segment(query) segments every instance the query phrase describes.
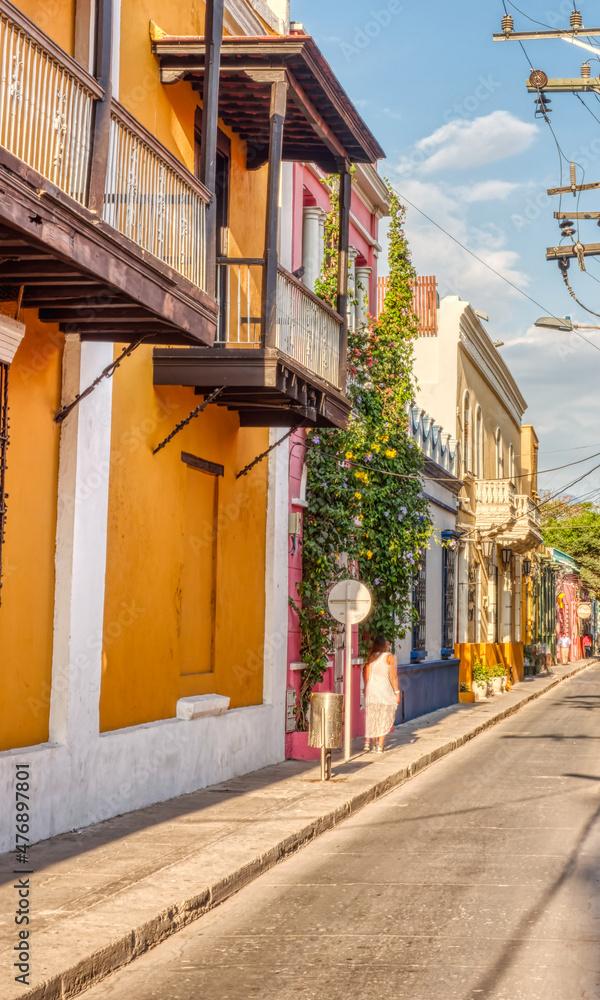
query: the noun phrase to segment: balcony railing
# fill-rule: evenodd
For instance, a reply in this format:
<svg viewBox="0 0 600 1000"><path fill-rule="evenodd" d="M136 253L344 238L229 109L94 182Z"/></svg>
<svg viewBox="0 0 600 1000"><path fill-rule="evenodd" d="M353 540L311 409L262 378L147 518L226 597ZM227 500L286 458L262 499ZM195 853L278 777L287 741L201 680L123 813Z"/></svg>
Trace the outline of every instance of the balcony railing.
<svg viewBox="0 0 600 1000"><path fill-rule="evenodd" d="M0 144L78 202L86 204L91 155L91 142L94 100L103 97L103 92L95 80L10 4L0 6Z"/></svg>
<svg viewBox="0 0 600 1000"><path fill-rule="evenodd" d="M489 480L477 480L476 487L477 502L482 504L489 505L505 506L512 509L514 507L515 493L515 488L513 484L507 481Z"/></svg>
<svg viewBox="0 0 600 1000"><path fill-rule="evenodd" d="M204 187L121 106L113 100L111 115L108 163L106 179L103 219L117 230L199 287L206 288L205 247L206 206L209 196Z"/></svg>
<svg viewBox="0 0 600 1000"><path fill-rule="evenodd" d="M283 352L320 377L337 387L339 383L340 331L342 318L287 271L280 267L278 271L277 292L277 323L276 346Z"/></svg>
<svg viewBox="0 0 600 1000"><path fill-rule="evenodd" d="M284 268L279 265L277 283L277 311L275 347L308 370L337 388L339 384L340 331L342 318ZM218 290L221 307L221 323L216 345L256 349L262 346L261 298L262 292L263 262L257 259L233 258L219 264Z"/></svg>
<svg viewBox="0 0 600 1000"><path fill-rule="evenodd" d="M540 527L541 519L539 509L530 497L526 495L515 495L515 515L517 520L522 521L524 524L528 522L538 528Z"/></svg>
<svg viewBox="0 0 600 1000"><path fill-rule="evenodd" d="M83 206L88 208L88 190L92 163L95 108L105 95L99 83L7 0L0 0L0 145ZM203 290L206 286L206 255L205 221L209 193L183 165L115 100L112 104L103 214L104 221Z"/></svg>

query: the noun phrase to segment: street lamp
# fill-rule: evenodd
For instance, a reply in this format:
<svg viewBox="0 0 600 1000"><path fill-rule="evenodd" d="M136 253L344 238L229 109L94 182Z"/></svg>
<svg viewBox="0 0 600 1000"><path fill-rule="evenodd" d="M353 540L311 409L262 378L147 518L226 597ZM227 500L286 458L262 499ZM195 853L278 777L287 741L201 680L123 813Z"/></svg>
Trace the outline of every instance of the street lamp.
<svg viewBox="0 0 600 1000"><path fill-rule="evenodd" d="M482 552L485 560L489 563L492 556L494 545L493 539L486 538L482 540L481 545Z"/></svg>
<svg viewBox="0 0 600 1000"><path fill-rule="evenodd" d="M570 317L561 318L553 317L540 317L534 322L534 326L538 327L570 332L574 330L583 329L599 329L598 325L586 325L573 323Z"/></svg>
<svg viewBox="0 0 600 1000"><path fill-rule="evenodd" d="M530 559L526 557L522 562L522 569L523 575L528 576L531 574L532 563Z"/></svg>
<svg viewBox="0 0 600 1000"><path fill-rule="evenodd" d="M510 547L506 547L501 549L502 564L505 569L509 566L511 561L512 555L512 551Z"/></svg>

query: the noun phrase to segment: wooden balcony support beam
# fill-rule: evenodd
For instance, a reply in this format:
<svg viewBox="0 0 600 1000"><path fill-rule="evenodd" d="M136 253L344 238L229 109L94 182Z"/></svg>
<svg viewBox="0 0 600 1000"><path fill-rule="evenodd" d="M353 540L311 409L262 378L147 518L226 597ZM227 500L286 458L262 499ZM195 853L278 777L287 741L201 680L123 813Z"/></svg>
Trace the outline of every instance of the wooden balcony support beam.
<svg viewBox="0 0 600 1000"><path fill-rule="evenodd" d="M216 187L216 170L220 61L220 54L223 31L223 12L224 0L206 0L205 19L205 40L206 48L202 100L202 134L200 158L200 180L211 193L211 200L207 207L206 220L206 290L213 299L216 295L217 209L215 193Z"/></svg>
<svg viewBox="0 0 600 1000"><path fill-rule="evenodd" d="M101 219L103 210L107 170L112 93L112 45L113 23L113 0L98 0L96 27L95 52L95 74L104 91L102 99L95 103L92 138L91 163L89 182L88 207Z"/></svg>
<svg viewBox="0 0 600 1000"><path fill-rule="evenodd" d="M279 194L281 171L283 135L287 103L287 91L288 87L284 70L270 72L268 76L261 70L262 79L268 79L271 85L269 161L268 166L265 243L262 297L262 344L269 348L275 346L277 313L277 279L278 259L277 246L279 207Z"/></svg>

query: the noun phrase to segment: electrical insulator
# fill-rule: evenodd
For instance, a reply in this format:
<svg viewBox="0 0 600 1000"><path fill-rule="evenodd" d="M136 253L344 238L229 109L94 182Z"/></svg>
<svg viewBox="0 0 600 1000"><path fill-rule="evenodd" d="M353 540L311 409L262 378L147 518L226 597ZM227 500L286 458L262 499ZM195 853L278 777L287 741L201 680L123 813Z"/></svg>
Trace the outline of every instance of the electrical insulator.
<svg viewBox="0 0 600 1000"><path fill-rule="evenodd" d="M578 29L583 27L581 11L575 10L570 14L570 20L571 28Z"/></svg>
<svg viewBox="0 0 600 1000"><path fill-rule="evenodd" d="M562 236L571 237L575 234L575 229L573 228L563 228L561 234Z"/></svg>
<svg viewBox="0 0 600 1000"><path fill-rule="evenodd" d="M576 165L572 162L570 165L570 179L571 187L576 187Z"/></svg>
<svg viewBox="0 0 600 1000"><path fill-rule="evenodd" d="M583 62L581 69L581 78L589 78L591 74L591 71L589 62Z"/></svg>
<svg viewBox="0 0 600 1000"><path fill-rule="evenodd" d="M560 228L569 228L573 226L573 224L572 220L568 219L563 219L559 224Z"/></svg>
<svg viewBox="0 0 600 1000"><path fill-rule="evenodd" d="M563 274L569 269L570 265L570 260L564 257L558 259L558 265L559 269Z"/></svg>
<svg viewBox="0 0 600 1000"><path fill-rule="evenodd" d="M505 34L511 33L514 29L514 22L513 18L509 13L503 16L501 24L502 30Z"/></svg>

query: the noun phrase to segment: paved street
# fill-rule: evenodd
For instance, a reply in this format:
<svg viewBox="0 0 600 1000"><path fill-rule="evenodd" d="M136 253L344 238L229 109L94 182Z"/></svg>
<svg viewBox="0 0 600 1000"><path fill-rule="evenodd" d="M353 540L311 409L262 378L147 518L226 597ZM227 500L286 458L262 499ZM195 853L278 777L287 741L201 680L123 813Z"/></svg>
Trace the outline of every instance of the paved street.
<svg viewBox="0 0 600 1000"><path fill-rule="evenodd" d="M86 1000L156 999L279 1000L293 996L318 1000L399 1000L596 1000L600 995L600 755L600 666L564 684L308 846L219 907L86 994Z"/></svg>

